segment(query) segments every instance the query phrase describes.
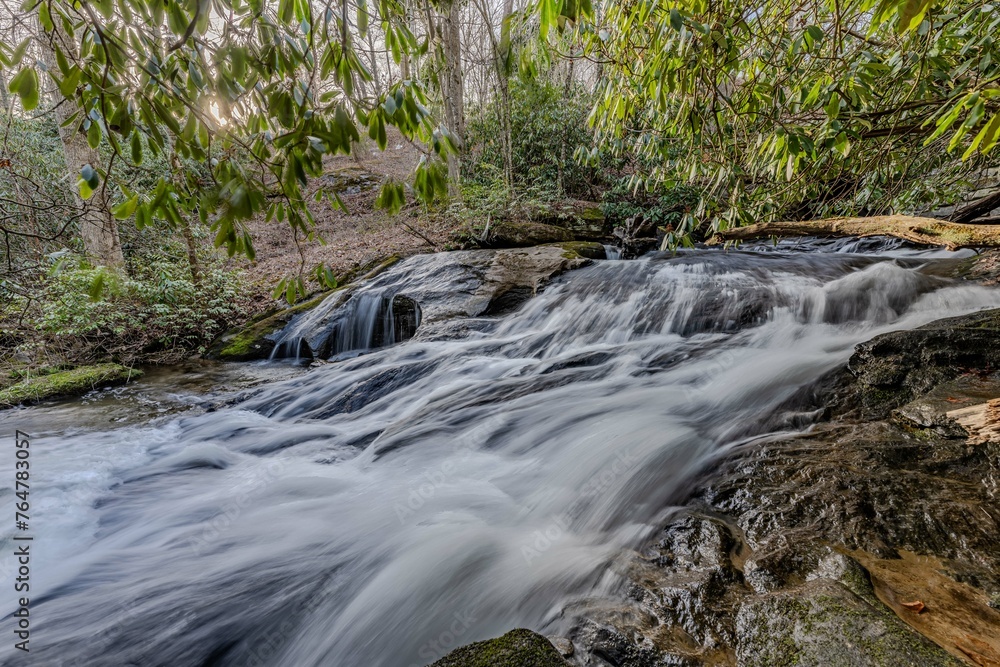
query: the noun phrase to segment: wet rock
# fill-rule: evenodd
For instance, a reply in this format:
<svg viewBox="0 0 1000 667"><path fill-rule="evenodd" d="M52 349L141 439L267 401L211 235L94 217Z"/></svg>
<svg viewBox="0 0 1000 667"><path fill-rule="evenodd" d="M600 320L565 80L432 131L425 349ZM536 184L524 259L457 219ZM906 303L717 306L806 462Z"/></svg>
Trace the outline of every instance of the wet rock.
<svg viewBox="0 0 1000 667"><path fill-rule="evenodd" d="M346 298L355 285L351 282L370 279L378 275L399 261L401 257L394 255L389 257L371 261L337 280L343 287L323 292L304 301L286 308L274 310L253 319L246 325L226 332L214 341L205 355L206 358L224 361L249 361L269 358L276 345L276 335L296 317L317 307L334 294L340 294L341 298ZM307 358L311 358L312 349L309 355L301 355Z"/></svg>
<svg viewBox="0 0 1000 667"><path fill-rule="evenodd" d="M991 602L1000 599L1000 510L1000 443L967 444L966 435L946 414L952 410L1000 396L1000 345L1000 310L935 322L918 330L886 334L858 346L848 368L837 371L781 409L811 415L819 422L808 432L761 441L740 450L707 474L700 489L627 568L627 587L620 599L568 610L579 621L572 636L579 650L596 665L722 664L749 667L777 665L917 665L1000 664L1000 648L990 635L1000 619ZM926 606L918 615L910 604L917 599Z"/></svg>
<svg viewBox="0 0 1000 667"><path fill-rule="evenodd" d="M576 240L572 232L565 228L543 223L528 220L526 221L503 221L493 223L483 237L475 239L479 247L488 248L499 248L526 247L550 243L569 242Z"/></svg>
<svg viewBox="0 0 1000 667"><path fill-rule="evenodd" d="M973 406L987 401L1000 395L1000 374L994 374L980 376L968 374L937 386L929 392L902 406L893 412L893 417L903 425L918 428L932 428L942 435L963 439L968 434L947 414L957 409Z"/></svg>
<svg viewBox="0 0 1000 667"><path fill-rule="evenodd" d="M575 248L558 244L497 250L461 251L438 256L441 266L435 269L442 281L406 292L421 304L424 324L432 324L460 317L475 317L501 314L515 309L560 274L586 265L590 261Z"/></svg>
<svg viewBox="0 0 1000 667"><path fill-rule="evenodd" d="M546 637L563 657L569 657L574 654L575 648L571 640L561 637L553 636Z"/></svg>
<svg viewBox="0 0 1000 667"><path fill-rule="evenodd" d="M830 580L813 580L796 589L749 599L741 605L736 617L737 639L736 660L739 667L772 667L776 665L793 665L824 667L875 665L880 667L950 665L957 667L962 664L933 643L916 633L873 598L867 600Z"/></svg>
<svg viewBox="0 0 1000 667"><path fill-rule="evenodd" d="M562 658L554 646L544 637L526 629L517 629L495 639L478 642L459 648L434 663L431 667L567 667L568 663Z"/></svg>
<svg viewBox="0 0 1000 667"><path fill-rule="evenodd" d="M253 320L244 327L226 332L215 341L206 354L207 358L223 361L247 361L268 358L275 347L273 336L291 321L296 315L315 308L334 292L323 293L295 306L271 312Z"/></svg>
<svg viewBox="0 0 1000 667"><path fill-rule="evenodd" d="M977 373L1000 366L1000 310L990 310L965 316L937 321L917 329L884 334L858 346L847 367L853 378L844 380L853 387L851 404L861 409L866 416L880 416L928 392L936 386L969 372Z"/></svg>

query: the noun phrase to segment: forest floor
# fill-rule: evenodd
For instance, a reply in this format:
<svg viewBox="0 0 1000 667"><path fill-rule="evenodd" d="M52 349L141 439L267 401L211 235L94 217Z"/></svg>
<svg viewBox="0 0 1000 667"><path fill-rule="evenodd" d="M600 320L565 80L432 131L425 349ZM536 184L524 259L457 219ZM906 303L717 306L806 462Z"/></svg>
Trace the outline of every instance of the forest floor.
<svg viewBox="0 0 1000 667"><path fill-rule="evenodd" d="M312 182L307 190L317 236L311 240L294 235L288 224L277 221L254 220L249 224L257 253L256 262L244 262L249 281L267 292L284 276L297 275L301 269L307 272L320 263L327 265L336 275L342 275L392 255L404 256L443 250L462 225L455 216L428 213L417 204L410 204L394 216L374 206L382 183L387 180L408 181L420 157L418 150L397 134L391 137L387 150L381 151L371 142L366 142L352 155L339 155L326 159L325 175ZM330 201L335 190L347 210L340 210ZM312 198L320 189L332 195L316 203Z"/></svg>

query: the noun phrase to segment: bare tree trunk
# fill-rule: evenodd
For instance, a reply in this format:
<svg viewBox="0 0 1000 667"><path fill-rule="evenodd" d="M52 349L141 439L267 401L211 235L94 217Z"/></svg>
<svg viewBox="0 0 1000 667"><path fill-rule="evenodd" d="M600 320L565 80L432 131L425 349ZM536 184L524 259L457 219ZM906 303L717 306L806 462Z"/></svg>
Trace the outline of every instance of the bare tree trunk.
<svg viewBox="0 0 1000 667"><path fill-rule="evenodd" d="M408 80L411 78L410 69L410 62L409 49L403 49L400 62L401 78L403 80ZM403 5L403 19L406 25L406 27L412 31L412 27L410 23L409 3L404 0Z"/></svg>
<svg viewBox="0 0 1000 667"><path fill-rule="evenodd" d="M379 68L376 50L373 35L373 30L369 29L367 33L367 39L370 58L372 65L371 71L373 86L373 98L378 99L383 91L381 79L379 73ZM386 79L391 81L391 72L387 67L386 74Z"/></svg>
<svg viewBox="0 0 1000 667"><path fill-rule="evenodd" d="M460 0L452 0L443 16L441 33L444 61L444 75L442 79L442 94L446 125L455 140L457 150L461 151L464 145L465 131L464 102L464 86L462 61L460 14L461 4ZM459 154L453 154L448 159L449 175L452 185L452 195L456 195L461 176L461 163Z"/></svg>
<svg viewBox="0 0 1000 667"><path fill-rule="evenodd" d="M10 106L10 100L7 88L7 82L3 71L0 71L0 103L5 111L9 112Z"/></svg>
<svg viewBox="0 0 1000 667"><path fill-rule="evenodd" d="M566 140L566 126L560 129L560 152L557 175L557 188L558 192L562 197L565 193L564 178L564 166L566 162L567 141ZM568 99L572 91L572 87L574 71L574 61L570 59L568 67L567 75L564 86L564 97Z"/></svg>
<svg viewBox="0 0 1000 667"><path fill-rule="evenodd" d="M200 263L197 254L197 244L194 235L191 223L186 215L180 215L180 229L186 245L190 271L192 276L192 282L196 287L200 287L202 279L202 273ZM180 160L176 153L171 153L172 178L179 186L183 176L183 172Z"/></svg>
<svg viewBox="0 0 1000 667"><path fill-rule="evenodd" d="M85 134L80 131L77 121L65 127L67 121L80 110L76 100L63 98L59 91L55 90L52 96L55 104L53 114L58 126L66 163L75 196L83 212L79 219L81 237L86 254L100 265L115 267L124 267L124 259L116 221L110 210L106 182L102 182L88 202L80 198L75 186L82 168L88 164L96 170L100 169L100 157L97 150L90 148ZM57 42L70 61L76 58L76 44L62 31L60 22L56 20L54 31L39 41L43 59L49 72L59 72L54 45L49 40Z"/></svg>
<svg viewBox="0 0 1000 667"><path fill-rule="evenodd" d="M503 53L494 28L488 0L474 0L481 17L486 26L490 41L500 105L500 119L501 131L500 135L503 164L503 176L508 195L513 186L513 168L510 83L507 64L503 59L508 55ZM513 0L503 0L504 21L513 12Z"/></svg>
<svg viewBox="0 0 1000 667"><path fill-rule="evenodd" d="M200 287L202 282L202 274L200 264L197 255L197 245L189 219L185 216L181 216L181 231L186 244L190 271L192 276L192 280L195 287Z"/></svg>

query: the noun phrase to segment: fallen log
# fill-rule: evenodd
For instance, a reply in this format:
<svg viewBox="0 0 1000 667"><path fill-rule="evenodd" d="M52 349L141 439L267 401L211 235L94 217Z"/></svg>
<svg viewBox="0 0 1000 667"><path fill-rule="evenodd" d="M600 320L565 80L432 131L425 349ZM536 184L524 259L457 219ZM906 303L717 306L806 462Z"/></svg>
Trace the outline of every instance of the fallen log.
<svg viewBox="0 0 1000 667"><path fill-rule="evenodd" d="M984 215L988 214L993 210L1000 207L1000 190L956 209L950 218L951 221L959 223L968 223Z"/></svg>
<svg viewBox="0 0 1000 667"><path fill-rule="evenodd" d="M949 249L1000 247L1000 225L977 225L953 223L932 218L895 215L854 218L835 218L819 220L760 223L718 232L708 241L709 246L730 241L742 241L767 238L815 236L824 237L847 237L890 236L923 245L943 246Z"/></svg>
<svg viewBox="0 0 1000 667"><path fill-rule="evenodd" d="M995 399L985 403L969 407L962 408L947 412L946 416L954 420L967 431L969 444L982 444L990 442L1000 442L1000 399Z"/></svg>

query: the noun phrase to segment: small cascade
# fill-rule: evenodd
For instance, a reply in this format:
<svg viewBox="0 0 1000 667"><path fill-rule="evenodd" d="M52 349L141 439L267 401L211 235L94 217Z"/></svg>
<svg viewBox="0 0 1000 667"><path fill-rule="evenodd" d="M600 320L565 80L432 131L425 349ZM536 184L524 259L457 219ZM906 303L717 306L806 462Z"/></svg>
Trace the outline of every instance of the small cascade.
<svg viewBox="0 0 1000 667"><path fill-rule="evenodd" d="M420 323L421 309L416 301L406 296L385 291L358 291L344 302L337 294L332 297L334 309L324 308L325 304L290 324L280 335L270 358L305 360L317 358L326 359L338 357L346 354L371 350L401 342L413 336Z"/></svg>
<svg viewBox="0 0 1000 667"><path fill-rule="evenodd" d="M604 244L604 248L607 260L619 260L623 259L623 254L621 248L617 246L609 244Z"/></svg>

